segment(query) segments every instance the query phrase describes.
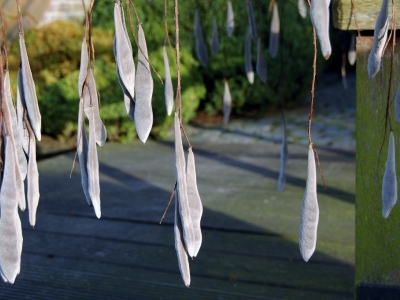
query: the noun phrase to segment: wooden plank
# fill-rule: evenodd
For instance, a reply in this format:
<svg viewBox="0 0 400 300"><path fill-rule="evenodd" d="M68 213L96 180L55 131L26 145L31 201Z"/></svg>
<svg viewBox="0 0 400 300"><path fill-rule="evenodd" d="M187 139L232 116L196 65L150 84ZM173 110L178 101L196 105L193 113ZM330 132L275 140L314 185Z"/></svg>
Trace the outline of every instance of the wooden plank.
<svg viewBox="0 0 400 300"><path fill-rule="evenodd" d="M388 218L384 219L382 215L382 183L388 152L389 129L385 132L385 117L389 80L391 48L391 42L385 53L383 60L383 68L373 79L369 79L367 69L368 58L373 42L373 37L363 37L357 41L357 108L356 131L356 153L357 157L356 176L356 274L355 282L357 287L360 284L373 284L389 286L400 286L400 264L399 255L400 241L399 237L400 219L400 209L398 205L393 208ZM400 57L399 39L397 39L394 59L393 80L391 98L392 100L400 82L400 71L398 64ZM394 131L396 152L400 143L400 125L394 121L394 102L390 110L390 114ZM399 162L397 158L397 176L399 176ZM380 158L379 154L384 139L385 138Z"/></svg>
<svg viewBox="0 0 400 300"><path fill-rule="evenodd" d="M353 0L355 8L353 11L352 4L352 0L332 0L332 19L334 27L343 30L357 30L357 25L359 30L374 30L376 20L383 0ZM400 5L396 5L396 16L400 16ZM396 17L396 28L400 28L400 18ZM392 13L392 5L390 0L389 14L389 18L391 19Z"/></svg>

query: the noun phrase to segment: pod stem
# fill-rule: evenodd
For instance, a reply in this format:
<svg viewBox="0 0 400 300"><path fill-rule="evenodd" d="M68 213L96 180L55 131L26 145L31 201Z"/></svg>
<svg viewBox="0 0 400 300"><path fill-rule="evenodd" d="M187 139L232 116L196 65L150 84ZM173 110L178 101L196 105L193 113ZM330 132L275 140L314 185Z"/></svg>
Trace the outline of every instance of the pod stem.
<svg viewBox="0 0 400 300"><path fill-rule="evenodd" d="M159 223L160 224L162 224L163 219L164 219L167 212L174 196L176 191L177 183L176 181L175 184L175 185L171 195L169 201L165 210Z"/></svg>
<svg viewBox="0 0 400 300"><path fill-rule="evenodd" d="M361 34L358 26L358 22L356 16L356 12L354 0L351 0L351 10L352 14L354 17L354 21L356 26L358 37L361 38Z"/></svg>
<svg viewBox="0 0 400 300"><path fill-rule="evenodd" d="M172 50L172 46L170 40L168 27L167 10L167 0L164 0L164 23L166 35L164 42L164 46L165 46L167 41L168 41L169 46Z"/></svg>

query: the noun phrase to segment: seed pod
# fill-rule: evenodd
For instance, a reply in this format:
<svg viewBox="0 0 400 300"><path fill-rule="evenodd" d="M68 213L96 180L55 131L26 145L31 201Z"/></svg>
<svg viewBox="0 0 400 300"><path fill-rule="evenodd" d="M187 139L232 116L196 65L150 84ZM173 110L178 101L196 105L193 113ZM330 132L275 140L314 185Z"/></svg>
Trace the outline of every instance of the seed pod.
<svg viewBox="0 0 400 300"><path fill-rule="evenodd" d="M273 8L273 13L272 17L270 30L269 45L269 51L272 58L275 58L277 54L279 46L279 42L280 24L279 14L277 4L275 1Z"/></svg>
<svg viewBox="0 0 400 300"><path fill-rule="evenodd" d="M298 0L298 8L299 14L300 14L302 18L306 18L307 14L307 6L305 0Z"/></svg>
<svg viewBox="0 0 400 300"><path fill-rule="evenodd" d="M249 29L246 36L245 45L245 68L247 77L250 84L253 84L254 82L254 74L252 65L251 54L251 44L250 33L250 29Z"/></svg>
<svg viewBox="0 0 400 300"><path fill-rule="evenodd" d="M286 178L286 170L288 155L287 137L286 134L286 124L287 123L283 122L283 133L282 137L281 156L281 165L279 177L278 182L278 191L281 192L283 191L283 188L285 184Z"/></svg>
<svg viewBox="0 0 400 300"><path fill-rule="evenodd" d="M317 231L319 216L319 211L316 188L317 184L316 177L316 169L315 162L314 151L310 143L308 154L308 161L307 178L306 187L301 209L300 220L299 245L301 254L304 260L307 262L315 251L317 238Z"/></svg>
<svg viewBox="0 0 400 300"><path fill-rule="evenodd" d="M20 136L22 147L26 155L28 154L29 150L29 134L27 128L26 122L28 122L27 117L27 113L25 103L23 96L23 93L21 69L19 69L17 79L17 98L16 102L17 110L17 115L18 131Z"/></svg>
<svg viewBox="0 0 400 300"><path fill-rule="evenodd" d="M374 33L374 39L373 44L368 60L368 74L371 79L378 73L381 66L381 62L383 53L383 49L386 43L389 23L388 17L389 5L389 0L383 0L382 4L376 23Z"/></svg>
<svg viewBox="0 0 400 300"><path fill-rule="evenodd" d="M331 46L329 34L329 8L330 0L320 0L316 1L311 1L310 12L310 17L320 43L321 51L323 55L326 60L330 57L331 53Z"/></svg>
<svg viewBox="0 0 400 300"><path fill-rule="evenodd" d="M84 37L82 42L81 51L80 67L78 79L78 92L80 97L82 96L83 86L87 76L87 74L89 63L89 59L87 46L86 41L86 37Z"/></svg>
<svg viewBox="0 0 400 300"><path fill-rule="evenodd" d="M256 71L260 79L263 83L266 83L267 79L267 65L265 61L262 49L261 40L259 37L257 44L257 58Z"/></svg>
<svg viewBox="0 0 400 300"><path fill-rule="evenodd" d="M396 122L400 122L400 84L397 91L397 92L395 96L395 120Z"/></svg>
<svg viewBox="0 0 400 300"><path fill-rule="evenodd" d="M252 4L250 0L247 0L247 6L248 18L250 33L253 39L256 40L257 40L257 33L255 21L253 8Z"/></svg>
<svg viewBox="0 0 400 300"><path fill-rule="evenodd" d="M227 20L226 25L227 33L228 37L231 37L234 29L234 14L231 1L228 1L227 6Z"/></svg>
<svg viewBox="0 0 400 300"><path fill-rule="evenodd" d="M124 95L124 104L127 114L134 123L134 118L135 104L134 99L131 98L129 92L125 89L119 74L119 70L117 65L116 70L117 74L117 78L122 88Z"/></svg>
<svg viewBox="0 0 400 300"><path fill-rule="evenodd" d="M40 142L41 138L41 117L38 104L35 87L30 67L27 53L23 36L21 33L19 36L19 41L21 56L21 73L23 89L24 93L24 97L29 119L31 126L36 137Z"/></svg>
<svg viewBox="0 0 400 300"><path fill-rule="evenodd" d="M88 175L88 189L91 201L93 205L96 216L99 218L101 217L100 195L99 172L99 167L98 156L96 146L96 140L95 142L96 135L94 123L95 123L95 114L93 106L89 113L89 132L88 155L87 167Z"/></svg>
<svg viewBox="0 0 400 300"><path fill-rule="evenodd" d="M85 126L84 111L82 99L79 104L78 122L77 139L77 151L81 174L81 182L82 186L88 205L91 206L92 204L89 193L88 186L88 176L87 163L88 145Z"/></svg>
<svg viewBox="0 0 400 300"><path fill-rule="evenodd" d="M140 48L138 51L138 61L136 77L135 92L135 104L134 117L136 130L141 141L145 143L150 133L153 123L152 103L151 103L153 91L153 81L148 60L148 55L146 42L144 33L141 25L139 25L138 36L138 43Z"/></svg>
<svg viewBox="0 0 400 300"><path fill-rule="evenodd" d="M202 28L199 19L198 12L196 9L195 14L195 20L194 31L196 46L196 51L198 59L204 68L206 66L208 62L208 55L206 47L204 42Z"/></svg>
<svg viewBox="0 0 400 300"><path fill-rule="evenodd" d="M167 112L168 115L171 115L173 107L174 101L174 94L172 82L171 75L166 47L164 45L163 49L163 53L165 72L165 91L164 89L165 100Z"/></svg>
<svg viewBox="0 0 400 300"><path fill-rule="evenodd" d="M4 167L0 195L1 216L0 221L0 265L2 274L9 283L13 284L20 270L21 253L22 245L22 237L21 226L17 208L18 206L16 178L17 178L16 170L15 166L16 162L13 151L14 151L11 139L9 135L4 134L3 139L5 152Z"/></svg>
<svg viewBox="0 0 400 300"><path fill-rule="evenodd" d="M92 120L91 126L93 126L95 134L95 140L97 144L101 147L103 147L106 141L107 136L106 129L100 117L99 110L99 106L96 86L94 78L92 73L90 69L89 69L86 83L83 88L82 98L83 100L85 113L89 120Z"/></svg>
<svg viewBox="0 0 400 300"><path fill-rule="evenodd" d="M217 21L215 17L213 19L213 25L212 38L210 42L211 50L213 56L216 56L218 52L219 47L218 30Z"/></svg>
<svg viewBox="0 0 400 300"><path fill-rule="evenodd" d="M186 172L187 180L187 189L188 201L193 228L194 242L194 257L196 257L198 253L202 243L202 238L201 227L200 223L203 211L203 207L197 186L196 174L195 161L193 152L191 146L189 149L187 165L187 174Z"/></svg>
<svg viewBox="0 0 400 300"><path fill-rule="evenodd" d="M190 271L188 258L183 240L183 233L182 224L179 213L178 214L179 208L179 202L177 199L177 194L175 194L175 208L174 227L175 247L177 255L179 268L181 275L185 285L189 288L191 278L190 277Z"/></svg>
<svg viewBox="0 0 400 300"><path fill-rule="evenodd" d="M34 227L36 222L36 214L40 196L39 189L39 175L37 166L36 155L36 144L33 133L32 129L30 128L28 123L29 141L28 163L27 186L27 199L29 211L29 221L31 226Z"/></svg>
<svg viewBox="0 0 400 300"><path fill-rule="evenodd" d="M116 1L114 8L115 35L114 44L114 54L119 74L121 87L122 86L122 88L126 90L131 98L134 98L135 94L135 67L133 57L133 53L132 48L127 31L125 23L124 13L121 1Z"/></svg>
<svg viewBox="0 0 400 300"><path fill-rule="evenodd" d="M389 137L388 156L386 164L386 167L383 179L382 190L382 202L383 206L382 211L383 217L386 219L389 215L391 210L397 202L397 180L396 173L395 150L395 146L393 132L392 130Z"/></svg>
<svg viewBox="0 0 400 300"><path fill-rule="evenodd" d="M231 101L232 103L230 90L227 79L224 82L224 86L223 105L223 113L224 117L223 117L225 126L227 123L228 125L229 118L231 111Z"/></svg>
<svg viewBox="0 0 400 300"><path fill-rule="evenodd" d="M357 56L356 51L356 34L352 32L351 37L350 45L348 53L348 58L349 64L353 66L355 64Z"/></svg>
<svg viewBox="0 0 400 300"><path fill-rule="evenodd" d="M188 199L187 186L185 167L186 167L185 157L183 149L179 117L177 112L175 112L174 126L175 136L175 162L176 170L177 186L176 191L178 199L180 216L182 224L183 232L183 236L187 251L190 257L195 256L194 236L193 229L193 223L191 217Z"/></svg>

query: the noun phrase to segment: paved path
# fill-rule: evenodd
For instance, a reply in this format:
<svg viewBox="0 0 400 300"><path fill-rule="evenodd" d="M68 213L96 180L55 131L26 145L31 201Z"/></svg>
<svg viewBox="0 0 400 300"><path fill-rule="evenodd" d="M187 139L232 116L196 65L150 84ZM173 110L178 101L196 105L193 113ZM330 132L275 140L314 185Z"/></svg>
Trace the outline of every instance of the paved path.
<svg viewBox="0 0 400 300"><path fill-rule="evenodd" d="M280 143L248 143L207 141L193 135L199 189L204 205L203 226L203 244L198 256L190 264L192 279L190 288L185 287L180 277L173 241L173 205L169 210L162 225L158 224L175 183L173 146L171 142L148 141L145 146L138 141L128 145L109 143L99 151L101 178L102 218L97 220L92 208L87 206L80 184L79 166L76 166L71 179L69 175L74 153L68 153L43 160L39 164L41 196L35 230L28 226L28 212L20 213L23 224L24 241L21 272L13 286L3 284L0 290L0 299L297 299L353 299L354 281L354 211L355 151L321 146L319 153L328 187L325 191L319 178L318 193L320 209L317 250L308 263L302 261L298 248L299 213L305 186L307 146L293 142L289 146L287 183L282 193L277 192Z"/></svg>

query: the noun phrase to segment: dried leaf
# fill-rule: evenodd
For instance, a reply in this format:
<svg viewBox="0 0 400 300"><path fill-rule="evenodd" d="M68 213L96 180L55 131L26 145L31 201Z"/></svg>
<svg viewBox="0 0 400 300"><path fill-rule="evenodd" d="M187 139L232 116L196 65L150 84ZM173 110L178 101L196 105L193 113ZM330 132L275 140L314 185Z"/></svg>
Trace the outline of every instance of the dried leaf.
<svg viewBox="0 0 400 300"><path fill-rule="evenodd" d="M259 37L257 45L257 58L256 71L260 79L263 83L266 83L267 79L267 65L265 61L262 49L261 39Z"/></svg>
<svg viewBox="0 0 400 300"><path fill-rule="evenodd" d="M206 66L208 62L208 55L205 43L204 42L202 28L199 19L198 12L196 9L195 14L195 22L194 31L196 46L196 52L198 59L204 68Z"/></svg>
<svg viewBox="0 0 400 300"><path fill-rule="evenodd" d="M210 42L211 50L212 55L215 56L217 55L219 48L218 30L217 21L215 17L213 19L213 25L212 38Z"/></svg>
<svg viewBox="0 0 400 300"><path fill-rule="evenodd" d="M386 164L386 168L384 174L382 188L382 202L383 206L382 211L383 217L386 219L389 215L391 210L397 202L397 180L396 173L395 150L395 146L393 132L392 130L390 133L388 151L388 156Z"/></svg>
<svg viewBox="0 0 400 300"><path fill-rule="evenodd" d="M31 226L34 227L36 222L36 214L40 196L39 189L39 176L36 159L36 142L32 130L28 127L30 133L29 142L28 163L27 186L27 199L29 211L29 221Z"/></svg>
<svg viewBox="0 0 400 300"><path fill-rule="evenodd" d="M356 51L356 34L352 32L351 37L350 45L348 53L348 58L349 64L353 66L355 64L357 56Z"/></svg>
<svg viewBox="0 0 400 300"><path fill-rule="evenodd" d="M275 1L273 8L273 13L271 23L269 41L269 51L272 58L275 58L277 54L279 46L279 42L280 24L279 12L278 9L277 4Z"/></svg>
<svg viewBox="0 0 400 300"><path fill-rule="evenodd" d="M177 199L177 194L175 194L175 210L174 225L175 247L177 255L180 272L185 285L189 288L191 278L190 277L190 271L188 258L183 240L183 236L182 231L183 233L182 225L179 213L178 214L179 208L179 203Z"/></svg>
<svg viewBox="0 0 400 300"><path fill-rule="evenodd" d="M179 117L177 112L175 112L174 126L175 136L175 162L176 170L177 186L176 191L178 199L179 205L179 209L183 230L183 234L184 240L186 247L189 256L193 257L195 253L193 226L193 223L191 217L188 199L187 186L185 167L186 167L185 157L183 149Z"/></svg>
<svg viewBox="0 0 400 300"><path fill-rule="evenodd" d="M152 101L153 87L153 81L148 60L148 55L146 42L144 33L141 25L139 25L138 36L138 43L143 52L143 53L138 49L138 61L136 77L135 92L135 104L134 117L136 129L138 136L143 143L145 143L150 133L153 123Z"/></svg>
<svg viewBox="0 0 400 300"><path fill-rule="evenodd" d="M283 133L282 137L281 156L281 165L279 177L278 182L278 191L282 193L285 184L286 178L286 170L288 155L287 137L286 134L286 124L287 123L283 122Z"/></svg>
<svg viewBox="0 0 400 300"><path fill-rule="evenodd" d="M248 20L249 24L250 32L251 35L254 40L257 40L257 33L255 21L253 8L252 4L250 0L247 0L247 4Z"/></svg>
<svg viewBox="0 0 400 300"><path fill-rule="evenodd" d="M231 1L228 1L227 6L227 20L226 25L227 33L228 37L231 37L233 33L234 27L234 14Z"/></svg>
<svg viewBox="0 0 400 300"><path fill-rule="evenodd" d="M298 0L298 8L299 14L300 14L302 18L306 18L307 16L307 5L305 0Z"/></svg>
<svg viewBox="0 0 400 300"><path fill-rule="evenodd" d="M331 54L331 46L329 34L329 8L330 0L320 0L318 1L311 1L310 12L310 17L320 43L321 51L325 59L329 58Z"/></svg>
<svg viewBox="0 0 400 300"><path fill-rule="evenodd" d="M231 111L231 102L232 102L230 90L229 85L227 80L224 81L224 86L223 105L223 116L225 126L227 123L228 125L229 118Z"/></svg>
<svg viewBox="0 0 400 300"><path fill-rule="evenodd" d="M19 37L19 41L21 56L21 72L22 82L24 94L24 98L28 114L28 116L31 126L36 137L40 142L41 138L41 117L38 104L35 87L30 67L27 53L23 36L21 33Z"/></svg>
<svg viewBox="0 0 400 300"><path fill-rule="evenodd" d="M304 260L307 262L315 251L317 238L317 231L319 216L319 211L316 188L317 184L316 177L316 169L315 162L314 151L310 143L308 154L308 161L307 178L306 187L301 209L300 220L299 245L301 254Z"/></svg>
<svg viewBox="0 0 400 300"><path fill-rule="evenodd" d="M168 115L171 115L173 107L174 101L174 94L172 82L171 75L166 47L164 45L163 49L163 53L165 72L165 91L164 89L165 100L167 112Z"/></svg>
<svg viewBox="0 0 400 300"><path fill-rule="evenodd" d="M388 17L389 9L389 0L383 0L381 8L375 25L374 36L374 40L373 44L368 60L368 74L371 79L379 72L381 66L381 62L383 53L383 49L385 45L387 39L387 35L389 23Z"/></svg>
<svg viewBox="0 0 400 300"><path fill-rule="evenodd" d="M251 52L251 44L250 33L250 29L249 29L246 36L245 45L245 68L247 77L250 84L253 84L254 82L254 74L252 65Z"/></svg>

